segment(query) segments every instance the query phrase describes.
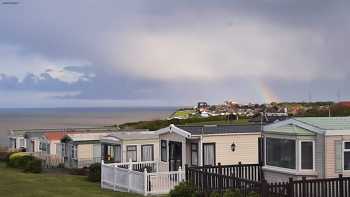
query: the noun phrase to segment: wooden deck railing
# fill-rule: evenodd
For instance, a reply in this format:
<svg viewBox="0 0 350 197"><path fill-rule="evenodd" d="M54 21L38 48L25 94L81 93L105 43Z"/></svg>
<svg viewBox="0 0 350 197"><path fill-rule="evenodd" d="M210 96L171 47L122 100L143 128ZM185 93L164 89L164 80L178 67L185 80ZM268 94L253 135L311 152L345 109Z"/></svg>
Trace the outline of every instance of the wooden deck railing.
<svg viewBox="0 0 350 197"><path fill-rule="evenodd" d="M222 194L225 191L234 189L239 191L243 197L247 197L249 193L254 192L259 193L261 197L350 197L350 177L344 177L340 174L338 178L318 179L307 179L304 177L300 180L295 180L291 179L287 182L268 183L264 178L261 166L248 164L249 165L238 164L240 165L223 166L219 164L218 166L206 167L186 167L186 180L195 187L196 190L204 195L207 195L212 192L218 192Z"/></svg>
<svg viewBox="0 0 350 197"><path fill-rule="evenodd" d="M125 164L112 163L106 164L102 161L101 168L101 187L107 189L112 189L115 191L128 191L137 193L145 195L153 195L166 194L178 184L184 180L185 176L185 172L180 168L179 171L167 172L153 172L149 173L145 167L143 171L139 170L132 170L133 165L129 163ZM143 164L149 164L152 162L143 162ZM128 164L128 168L124 167ZM138 167L141 165L137 165Z"/></svg>
<svg viewBox="0 0 350 197"><path fill-rule="evenodd" d="M131 169L135 171L143 172L145 168L146 168L148 172L157 172L158 170L158 165L159 165L157 161L152 161L134 162L130 161L126 163L114 163L112 164L118 167L127 169L130 168L130 164L131 165Z"/></svg>

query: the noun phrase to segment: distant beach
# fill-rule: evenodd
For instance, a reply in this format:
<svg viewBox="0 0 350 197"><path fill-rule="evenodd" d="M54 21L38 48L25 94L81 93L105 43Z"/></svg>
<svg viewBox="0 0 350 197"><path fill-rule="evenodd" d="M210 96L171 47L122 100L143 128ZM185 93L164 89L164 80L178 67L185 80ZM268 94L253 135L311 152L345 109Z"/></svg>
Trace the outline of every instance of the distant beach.
<svg viewBox="0 0 350 197"><path fill-rule="evenodd" d="M63 108L19 109L0 109L0 145L7 145L7 134L9 129L38 128L61 128L84 127L98 127L115 124L119 124L127 122L144 120L165 119L177 109L176 107L143 107L138 108L133 108Z"/></svg>

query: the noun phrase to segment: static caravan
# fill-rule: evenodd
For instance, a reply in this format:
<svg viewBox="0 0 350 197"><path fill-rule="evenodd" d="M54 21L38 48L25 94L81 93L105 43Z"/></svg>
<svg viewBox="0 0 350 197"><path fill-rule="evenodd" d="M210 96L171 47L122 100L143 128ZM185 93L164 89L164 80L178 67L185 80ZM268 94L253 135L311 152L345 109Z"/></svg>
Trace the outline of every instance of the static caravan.
<svg viewBox="0 0 350 197"><path fill-rule="evenodd" d="M64 156L64 163L65 167L72 168L78 168L87 167L92 164L101 162L101 145L100 141L102 137L108 135L108 132L100 132L96 133L74 133L66 134L61 140L61 146L60 150L63 158Z"/></svg>
<svg viewBox="0 0 350 197"><path fill-rule="evenodd" d="M291 177L295 179L299 179L303 176L310 178L329 178L336 177L340 174L346 176L350 176L350 117L305 117L301 118L295 118L268 125L264 126L263 132L265 143L265 165L264 170L266 179L271 182L287 181Z"/></svg>
<svg viewBox="0 0 350 197"><path fill-rule="evenodd" d="M172 171L184 166L186 163L190 166L205 165L216 165L218 162L224 165L237 164L240 162L246 164L253 164L259 162L259 140L261 137L261 125L257 124L249 124L247 125L219 125L197 126L179 126L171 125L158 131L160 143L160 169Z"/></svg>
<svg viewBox="0 0 350 197"><path fill-rule="evenodd" d="M105 136L101 139L102 149L102 157L105 162L121 163L125 163L130 161L134 162L159 161L159 137L157 133L153 131L121 131L119 132L115 132Z"/></svg>

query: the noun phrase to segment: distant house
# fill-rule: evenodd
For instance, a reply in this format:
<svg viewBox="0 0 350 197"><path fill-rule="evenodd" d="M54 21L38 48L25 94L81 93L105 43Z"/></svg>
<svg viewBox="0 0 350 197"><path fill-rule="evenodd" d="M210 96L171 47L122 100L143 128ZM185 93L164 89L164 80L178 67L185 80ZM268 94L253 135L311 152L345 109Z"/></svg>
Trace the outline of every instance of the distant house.
<svg viewBox="0 0 350 197"><path fill-rule="evenodd" d="M208 111L209 105L205 102L198 102L197 105L197 111L201 113L201 112L205 112Z"/></svg>
<svg viewBox="0 0 350 197"><path fill-rule="evenodd" d="M350 176L350 117L305 117L303 118L294 118L287 120L264 126L263 134L265 142L265 165L264 169L265 173L265 178L270 181L286 181L290 176L298 180L302 176L306 176L310 178L326 178L337 177L339 173L345 176Z"/></svg>

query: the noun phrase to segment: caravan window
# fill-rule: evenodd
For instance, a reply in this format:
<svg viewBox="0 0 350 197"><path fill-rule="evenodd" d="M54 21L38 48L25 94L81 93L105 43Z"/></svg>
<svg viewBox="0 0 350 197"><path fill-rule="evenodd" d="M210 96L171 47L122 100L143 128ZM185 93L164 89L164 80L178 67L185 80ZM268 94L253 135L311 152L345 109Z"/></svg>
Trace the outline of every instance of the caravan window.
<svg viewBox="0 0 350 197"><path fill-rule="evenodd" d="M314 166L314 142L312 141L302 141L300 142L301 150L301 169L304 170L313 170Z"/></svg>
<svg viewBox="0 0 350 197"><path fill-rule="evenodd" d="M296 169L296 141L294 140L286 139L270 138L266 138L266 164L272 166L291 169Z"/></svg>
<svg viewBox="0 0 350 197"><path fill-rule="evenodd" d="M142 149L141 154L141 161L153 161L154 159L154 150L153 145L142 145L141 148Z"/></svg>
<svg viewBox="0 0 350 197"><path fill-rule="evenodd" d="M344 170L350 170L350 142L344 142Z"/></svg>
<svg viewBox="0 0 350 197"><path fill-rule="evenodd" d="M130 161L130 159L134 162L138 161L137 160L137 146L135 145L131 145L127 146L127 161Z"/></svg>
<svg viewBox="0 0 350 197"><path fill-rule="evenodd" d="M196 143L192 143L191 146L191 165L197 166L198 164L198 144Z"/></svg>
<svg viewBox="0 0 350 197"><path fill-rule="evenodd" d="M167 160L167 141L165 140L161 140L161 161L162 161L166 162Z"/></svg>
<svg viewBox="0 0 350 197"><path fill-rule="evenodd" d="M203 165L215 165L216 161L215 144L216 143L204 143L203 146Z"/></svg>
<svg viewBox="0 0 350 197"><path fill-rule="evenodd" d="M72 145L71 148L72 159L77 159L77 145Z"/></svg>
<svg viewBox="0 0 350 197"><path fill-rule="evenodd" d="M25 147L25 139L20 139L20 147L23 148Z"/></svg>

